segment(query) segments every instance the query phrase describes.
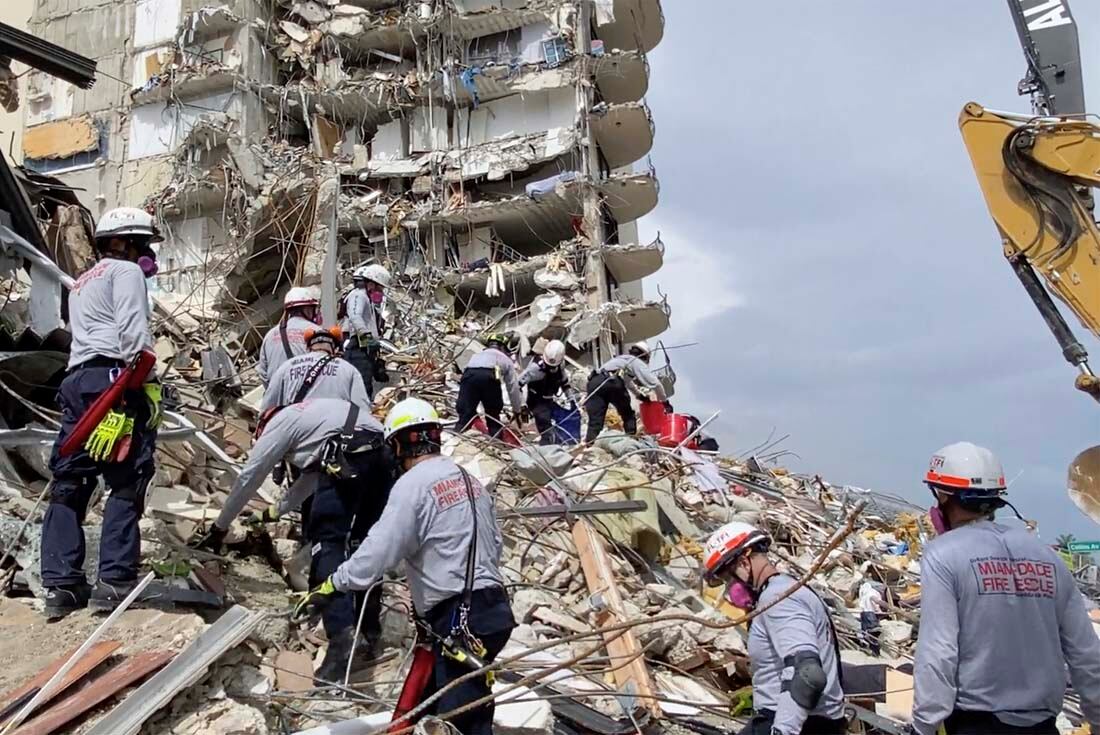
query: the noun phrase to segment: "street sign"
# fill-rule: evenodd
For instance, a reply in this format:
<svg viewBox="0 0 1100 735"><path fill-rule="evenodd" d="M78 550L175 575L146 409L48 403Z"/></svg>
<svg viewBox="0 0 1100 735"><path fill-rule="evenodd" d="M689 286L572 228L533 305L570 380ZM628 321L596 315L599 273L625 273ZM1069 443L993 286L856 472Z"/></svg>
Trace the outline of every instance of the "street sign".
<svg viewBox="0 0 1100 735"><path fill-rule="evenodd" d="M1073 553L1079 553L1096 552L1100 551L1100 541L1080 541L1078 542L1072 542L1068 544L1068 550Z"/></svg>

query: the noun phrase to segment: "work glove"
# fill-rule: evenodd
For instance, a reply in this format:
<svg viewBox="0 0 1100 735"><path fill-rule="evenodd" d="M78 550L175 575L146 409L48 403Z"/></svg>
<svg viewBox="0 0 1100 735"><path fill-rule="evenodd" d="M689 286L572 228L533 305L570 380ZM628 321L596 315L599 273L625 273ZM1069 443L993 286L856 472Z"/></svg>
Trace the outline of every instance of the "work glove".
<svg viewBox="0 0 1100 735"><path fill-rule="evenodd" d="M372 336L365 334L360 334L356 336L358 345L362 350L368 351L370 350L375 340Z"/></svg>
<svg viewBox="0 0 1100 735"><path fill-rule="evenodd" d="M228 532L226 529L221 529L212 523L204 530L198 531L187 544L189 548L208 551L215 554L219 554L225 538Z"/></svg>
<svg viewBox="0 0 1100 735"><path fill-rule="evenodd" d="M151 429L155 429L159 427L162 422L163 418L162 400L163 396L161 384L156 382L152 382L143 384L143 392L149 405L150 415L146 426Z"/></svg>
<svg viewBox="0 0 1100 735"><path fill-rule="evenodd" d="M666 413L670 414L674 413L674 409L670 401L666 400L663 402L663 406Z"/></svg>
<svg viewBox="0 0 1100 735"><path fill-rule="evenodd" d="M296 595L296 602L291 618L295 621L303 620L318 614L328 606L339 592L335 587L330 576L314 589Z"/></svg>
<svg viewBox="0 0 1100 735"><path fill-rule="evenodd" d="M99 423L85 443L85 448L93 460L99 462L113 461L120 440L132 434L135 422L123 413L111 410L106 415Z"/></svg>
<svg viewBox="0 0 1100 735"><path fill-rule="evenodd" d="M254 511L249 517L246 522L249 526L262 526L269 523L274 523L278 521L280 516L276 505L272 504L259 511Z"/></svg>

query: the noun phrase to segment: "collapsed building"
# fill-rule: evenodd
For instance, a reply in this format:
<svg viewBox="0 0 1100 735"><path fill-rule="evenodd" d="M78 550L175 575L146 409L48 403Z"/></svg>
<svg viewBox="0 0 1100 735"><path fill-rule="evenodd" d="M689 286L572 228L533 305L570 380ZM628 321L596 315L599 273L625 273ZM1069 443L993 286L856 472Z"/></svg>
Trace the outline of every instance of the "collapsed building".
<svg viewBox="0 0 1100 735"><path fill-rule="evenodd" d="M340 691L313 688L311 673L326 644L319 629L287 620L288 592L304 587L303 544L292 520L281 520L266 537L235 525L227 558L184 550L183 540L218 513L249 440L259 392L253 364L260 335L278 318L282 293L293 284L319 285L329 322L349 268L369 260L385 264L397 277L386 301L388 382L375 399L380 414L404 391L451 408L458 372L487 330L514 328L532 352L551 337L566 340L576 376L628 342L657 336L669 325L669 304L645 299L640 282L661 268L664 245L640 242L636 220L655 207L660 187L647 157L655 130L644 99L650 77L646 55L661 41L664 20L658 0L279 0L231 0L212 7L189 0L41 0L32 19L33 34L94 59L102 75L92 89L77 88L42 70L28 74L21 101L26 119L25 169L0 168L0 186L26 197L0 263L0 387L6 394L0 420L0 618L16 621L0 660L0 732L174 733L374 733L386 730L413 645L399 578L386 585L385 651ZM815 589L833 611L845 661L852 732L899 732L912 707L911 658L918 616L920 547L934 533L922 511L894 498L787 472L777 441L767 441L736 458L691 451L683 443L622 436L614 421L592 448L505 448L474 432L449 436L445 451L495 493L505 545L504 568L519 628L501 658L496 726L504 735L617 734L656 730L713 735L741 724L751 707L744 614L701 583L701 542L730 519L760 524L772 534L782 567ZM160 378L179 391L178 411L169 412L143 524L143 557L175 606L125 611L104 630L91 614L75 613L61 626L46 626L36 616L39 523L57 417L51 394L65 361L65 283L91 263L90 222L119 204L155 210L167 236L152 291ZM871 579L885 586L880 654L862 636L856 599ZM1071 696L1060 724L1066 731L1083 719ZM67 660L79 665L51 687L48 682ZM270 481L262 490L267 501L281 491ZM86 531L94 539L97 513L91 510ZM670 390L676 378L667 364L662 375Z"/></svg>

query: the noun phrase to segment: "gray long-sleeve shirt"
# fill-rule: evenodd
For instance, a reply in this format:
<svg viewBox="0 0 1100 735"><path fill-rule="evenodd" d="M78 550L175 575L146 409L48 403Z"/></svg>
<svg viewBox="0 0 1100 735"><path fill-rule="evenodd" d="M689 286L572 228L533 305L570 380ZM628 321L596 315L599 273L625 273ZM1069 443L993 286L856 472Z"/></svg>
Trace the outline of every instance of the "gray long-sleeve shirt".
<svg viewBox="0 0 1100 735"><path fill-rule="evenodd" d="M281 325L277 325L267 332L261 345L257 369L262 383L266 387L277 369L292 356L304 354L307 350L303 333L308 329L318 328L316 324L302 317L294 316L288 319L286 323L287 341L291 352L288 356L280 333Z"/></svg>
<svg viewBox="0 0 1100 735"><path fill-rule="evenodd" d="M360 372L345 360L337 357L330 360L321 371L306 397L311 398L333 398L346 400L356 404L368 413L372 408L372 403L368 395ZM322 352L308 352L285 361L272 375L263 396L260 407L261 414L271 407L291 404L313 367L322 359L329 356Z"/></svg>
<svg viewBox="0 0 1100 735"><path fill-rule="evenodd" d="M423 617L435 605L463 591L465 586L466 561L474 530L473 516L461 470L449 457L438 456L420 462L399 478L391 491L385 510L360 547L333 575L334 586L341 591L367 589L387 571L406 561L411 598L416 612ZM494 500L474 476L469 476L475 502L477 537L474 589L504 585L500 564L502 538L495 514Z"/></svg>
<svg viewBox="0 0 1100 735"><path fill-rule="evenodd" d="M72 368L97 356L119 359L128 363L139 351L152 349L153 341L149 326L150 312L145 275L137 264L129 261L110 258L101 260L78 278L70 292L69 305L69 319L72 341L68 367Z"/></svg>
<svg viewBox="0 0 1100 735"><path fill-rule="evenodd" d="M504 385L508 393L511 407L513 411L518 411L523 404L523 396L517 378L516 365L512 358L496 348L491 347L485 349L471 357L465 369L478 368L496 369L498 378Z"/></svg>
<svg viewBox="0 0 1100 735"><path fill-rule="evenodd" d="M921 561L921 618L914 670L913 724L920 735L931 735L955 709L994 713L1006 725L1027 726L1055 716L1061 711L1066 684L1066 665L1081 703L1081 709L1094 731L1100 731L1100 644L1072 576L1055 553L1029 532L982 520L960 527L934 539L926 546Z"/></svg>
<svg viewBox="0 0 1100 735"><path fill-rule="evenodd" d="M271 419L260 437L252 447L244 467L235 482L223 509L215 523L219 528L227 529L234 518L243 510L277 463L284 460L300 471L305 472L318 461L326 440L338 434L343 428L351 405L348 401L331 398L318 398L291 405L283 409ZM383 427L369 412L361 409L356 422L356 428L383 432Z"/></svg>
<svg viewBox="0 0 1100 735"><path fill-rule="evenodd" d="M658 401L664 401L668 399L663 386L659 380L644 361L635 356L627 354L615 357L604 363L600 368L602 372L628 374L634 381L627 380L627 385L642 398L649 399L649 393L655 393ZM636 386L642 387L640 392Z"/></svg>
<svg viewBox="0 0 1100 735"><path fill-rule="evenodd" d="M802 587L773 607L766 610L751 623L747 648L751 660L754 709L775 711L773 731L786 735L798 735L807 717L814 715L832 719L843 718L843 693L839 680L836 655L827 608L812 590ZM827 677L826 687L816 707L811 712L796 704L788 691L782 691L784 682L789 682L793 676L793 667L784 667L784 658L803 651L816 652ZM772 577L765 586L757 605L762 609L796 583L789 575L780 574Z"/></svg>
<svg viewBox="0 0 1100 735"><path fill-rule="evenodd" d="M365 289L361 288L354 288L346 297L346 306L347 316L344 326L345 331L350 336L380 338L376 308Z"/></svg>

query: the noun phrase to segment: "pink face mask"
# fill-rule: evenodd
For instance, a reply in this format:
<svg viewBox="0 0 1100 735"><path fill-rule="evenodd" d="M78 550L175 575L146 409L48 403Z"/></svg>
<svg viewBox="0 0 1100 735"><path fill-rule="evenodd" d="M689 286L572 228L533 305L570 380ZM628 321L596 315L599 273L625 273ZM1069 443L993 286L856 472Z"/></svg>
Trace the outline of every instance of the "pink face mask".
<svg viewBox="0 0 1100 735"><path fill-rule="evenodd" d="M158 264L155 258L145 255L143 255L138 258L137 263L141 269L145 277L148 278L155 276L158 271Z"/></svg>
<svg viewBox="0 0 1100 735"><path fill-rule="evenodd" d="M725 599L734 606L744 610L750 610L755 607L755 596L748 584L738 579L734 579L727 587L725 591Z"/></svg>
<svg viewBox="0 0 1100 735"><path fill-rule="evenodd" d="M379 291L372 291L368 293L371 302L376 305L383 303L384 296L383 292Z"/></svg>
<svg viewBox="0 0 1100 735"><path fill-rule="evenodd" d="M930 520L937 534L941 535L949 531L950 528L944 515L938 504L931 507L929 511Z"/></svg>

